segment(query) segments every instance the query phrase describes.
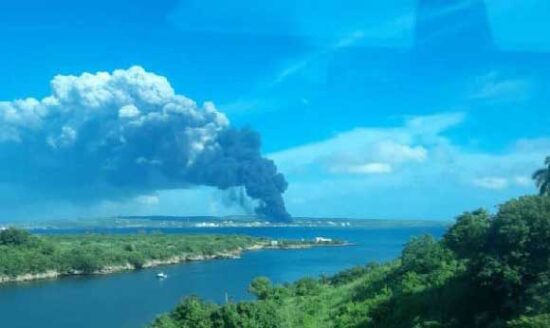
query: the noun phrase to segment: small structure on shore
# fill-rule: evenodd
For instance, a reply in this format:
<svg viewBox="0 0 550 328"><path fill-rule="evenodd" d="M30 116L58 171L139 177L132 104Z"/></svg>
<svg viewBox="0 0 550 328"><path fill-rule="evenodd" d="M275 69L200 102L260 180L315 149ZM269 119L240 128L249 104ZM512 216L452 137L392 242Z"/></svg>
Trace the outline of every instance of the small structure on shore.
<svg viewBox="0 0 550 328"><path fill-rule="evenodd" d="M320 237L316 237L315 239L315 243L328 243L332 242L332 239L330 238Z"/></svg>

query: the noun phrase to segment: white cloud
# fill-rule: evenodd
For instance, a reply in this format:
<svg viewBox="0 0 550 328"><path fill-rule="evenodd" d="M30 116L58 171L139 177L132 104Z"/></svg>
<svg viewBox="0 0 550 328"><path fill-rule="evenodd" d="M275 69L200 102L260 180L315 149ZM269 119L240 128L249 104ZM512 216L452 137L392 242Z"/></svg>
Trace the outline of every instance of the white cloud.
<svg viewBox="0 0 550 328"><path fill-rule="evenodd" d="M119 110L118 114L119 118L134 118L140 115L140 111L139 110L135 105L131 104L123 106L119 109Z"/></svg>
<svg viewBox="0 0 550 328"><path fill-rule="evenodd" d="M72 127L68 126L63 126L59 135L55 136L51 136L47 138L47 143L53 148L63 148L72 146L77 138L77 133Z"/></svg>
<svg viewBox="0 0 550 328"><path fill-rule="evenodd" d="M533 186L533 180L529 176L523 175L518 175L510 177L487 177L477 178L473 180L473 184L479 187L487 189L498 190L502 190L510 188L519 187L524 188Z"/></svg>
<svg viewBox="0 0 550 328"><path fill-rule="evenodd" d="M531 92L532 86L530 81L526 79L505 77L498 73L493 71L485 75L478 77L475 82L469 99L493 102L514 102L526 100L529 96Z"/></svg>
<svg viewBox="0 0 550 328"><path fill-rule="evenodd" d="M135 66L128 69L118 69L112 72L84 73L78 76L70 75L56 75L51 82L52 94L42 99L29 98L10 101L0 101L0 142L5 141L20 142L24 139L33 139L43 131L47 131L44 142L54 149L70 147L80 136L79 130L93 120L103 120L105 128L98 132L96 143L108 143L115 139L125 141L130 130L134 136L136 131L147 124L179 125L189 135L190 151L201 152L204 143L212 139L219 130L227 127L229 123L224 114L216 110L213 104L206 102L201 109L194 101L181 95L177 95L165 77L146 71L141 67ZM191 154L188 158L192 159L195 155Z"/></svg>
<svg viewBox="0 0 550 328"><path fill-rule="evenodd" d="M399 170L400 166L408 163L417 164L424 162L429 158L429 152L425 145L420 145L421 142L428 144L439 141L436 134L458 123L464 118L462 113L447 113L430 116L409 118L403 127L389 128L359 128L341 133L330 139L323 141L301 146L270 155L284 172L289 173L300 172L314 166L327 172L340 173L356 173L360 171L377 170L363 165L371 163L382 163L386 166L382 171L386 173Z"/></svg>
<svg viewBox="0 0 550 328"><path fill-rule="evenodd" d="M308 215L392 218L450 218L464 210L485 207L489 208L509 198L537 191L528 175L541 166L550 146L550 139L529 139L519 140L505 149L492 152L471 151L455 144L444 133L459 124L465 117L459 113L447 113L436 115L410 118L397 127L363 127L340 133L330 139L285 150L271 155L289 182L289 189L285 195L291 212L296 215Z"/></svg>
<svg viewBox="0 0 550 328"><path fill-rule="evenodd" d="M88 107L96 108L103 106L107 103L127 103L133 99L137 99L141 100L145 103L157 105L166 103L171 101L176 94L166 78L162 76L147 72L142 68L138 66L134 66L129 69L118 69L110 73L105 72L91 73L84 73L79 76L69 75L58 75L52 80L51 85L54 97L63 103L78 103ZM131 89L131 93L125 92Z"/></svg>
<svg viewBox="0 0 550 328"><path fill-rule="evenodd" d="M427 157L427 151L424 147L420 146L411 146L402 144L390 140L386 141L382 141L376 144L373 150L377 157L387 161L389 161L397 163L410 161L423 162Z"/></svg>
<svg viewBox="0 0 550 328"><path fill-rule="evenodd" d="M405 125L408 129L413 130L417 134L421 134L425 136L434 136L440 134L441 132L458 125L463 122L465 118L465 114L462 112L452 112L448 113L444 113L422 116L417 116L409 118L405 123Z"/></svg>
<svg viewBox="0 0 550 328"><path fill-rule="evenodd" d="M479 187L489 189L496 190L500 190L504 189L508 187L508 179L500 177L484 177L482 178L478 178L473 180L473 184Z"/></svg>
<svg viewBox="0 0 550 328"><path fill-rule="evenodd" d="M368 163L359 165L341 166L337 166L331 169L334 172L342 173L361 174L384 174L392 172L392 165L385 163L379 163L376 162L372 163Z"/></svg>
<svg viewBox="0 0 550 328"><path fill-rule="evenodd" d="M527 187L532 187L534 182L529 176L519 175L509 177L487 177L477 178L473 180L473 184L479 187L487 189L497 190L501 190L509 188L520 187L524 188Z"/></svg>

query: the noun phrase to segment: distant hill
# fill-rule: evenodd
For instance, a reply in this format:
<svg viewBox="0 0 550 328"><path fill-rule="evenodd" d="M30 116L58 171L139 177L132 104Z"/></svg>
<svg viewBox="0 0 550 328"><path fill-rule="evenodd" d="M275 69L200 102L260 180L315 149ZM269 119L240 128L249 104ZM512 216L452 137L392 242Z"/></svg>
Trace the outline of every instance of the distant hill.
<svg viewBox="0 0 550 328"><path fill-rule="evenodd" d="M237 215L219 217L213 216L172 216L157 215L153 216L123 216L99 218L55 220L47 221L4 224L4 226L16 226L31 229L80 229L108 228L204 228L243 227L321 227L328 228L332 227L349 228L395 228L418 227L443 227L448 226L453 222L447 221L415 220L363 219L345 218L321 218L297 217L290 223L275 223L263 220L255 216Z"/></svg>

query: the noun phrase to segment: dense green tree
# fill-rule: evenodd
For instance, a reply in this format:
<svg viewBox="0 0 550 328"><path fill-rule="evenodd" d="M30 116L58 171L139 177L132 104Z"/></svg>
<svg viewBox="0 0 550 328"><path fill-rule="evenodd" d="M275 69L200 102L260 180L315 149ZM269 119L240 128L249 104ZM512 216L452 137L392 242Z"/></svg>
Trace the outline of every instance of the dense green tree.
<svg viewBox="0 0 550 328"><path fill-rule="evenodd" d="M154 322L151 324L151 328L181 328L181 325L169 315L167 313L156 318Z"/></svg>
<svg viewBox="0 0 550 328"><path fill-rule="evenodd" d="M143 268L143 267L146 262L145 256L143 254L137 253L133 253L128 256L128 263L132 265L134 268L139 269Z"/></svg>
<svg viewBox="0 0 550 328"><path fill-rule="evenodd" d="M0 231L0 245L22 245L29 242L30 238L30 234L28 231L11 227L5 230Z"/></svg>
<svg viewBox="0 0 550 328"><path fill-rule="evenodd" d="M321 290L321 286L320 282L316 279L309 277L305 277L300 279L295 283L295 295L298 296L302 296L315 295L319 294Z"/></svg>
<svg viewBox="0 0 550 328"><path fill-rule="evenodd" d="M206 303L197 297L195 296L190 296L185 298L175 309L171 314L172 319L181 324L177 327L184 328L208 328L212 326L211 315L215 308L213 304Z"/></svg>
<svg viewBox="0 0 550 328"><path fill-rule="evenodd" d="M532 177L535 181L536 184L539 189L539 194L542 195L549 195L550 193L550 156L548 156L545 160L545 167L534 172L532 176Z"/></svg>
<svg viewBox="0 0 550 328"><path fill-rule="evenodd" d="M519 313L525 310L528 304L534 301L527 291L532 287L542 282L550 271L550 197L527 196L509 201L501 205L491 226L488 237L488 250L478 256L482 259L475 273L482 285L491 290L499 314L505 318Z"/></svg>
<svg viewBox="0 0 550 328"><path fill-rule="evenodd" d="M401 269L407 272L412 272L420 274L427 274L439 269L452 259L452 253L431 235L423 235L425 236L415 237L405 245L401 255L402 266Z"/></svg>
<svg viewBox="0 0 550 328"><path fill-rule="evenodd" d="M248 291L257 297L258 299L263 300L268 298L272 293L273 285L272 287L272 282L266 277L258 277L253 280L249 286Z"/></svg>
<svg viewBox="0 0 550 328"><path fill-rule="evenodd" d="M277 309L275 303L264 301L257 302L241 302L237 304L229 304L223 307L221 307L212 314L212 327L227 328L277 328L281 327L281 323L278 317Z"/></svg>
<svg viewBox="0 0 550 328"><path fill-rule="evenodd" d="M491 222L490 214L485 209L480 209L472 212L466 212L458 217L455 224L445 233L443 241L447 247L451 249L455 254L461 258L472 258L481 252L486 248L487 240L487 236Z"/></svg>

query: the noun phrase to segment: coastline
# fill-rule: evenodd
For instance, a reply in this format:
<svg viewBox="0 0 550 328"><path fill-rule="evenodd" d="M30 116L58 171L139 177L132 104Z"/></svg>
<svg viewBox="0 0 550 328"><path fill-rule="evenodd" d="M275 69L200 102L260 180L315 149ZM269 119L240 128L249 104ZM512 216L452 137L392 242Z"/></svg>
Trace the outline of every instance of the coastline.
<svg viewBox="0 0 550 328"><path fill-rule="evenodd" d="M154 268L159 266L181 264L187 262L212 260L221 259L239 259L243 252L270 249L288 250L297 249L305 249L319 247L352 246L350 243L343 242L341 243L321 243L299 244L275 245L268 243L259 243L246 247L227 250L210 255L204 254L187 254L176 256L161 260L147 260L141 267L137 267L128 262L124 264L107 266L93 272L89 273L76 270L70 270L66 272L62 272L54 270L49 270L38 273L28 273L15 276L0 276L0 289L4 284L13 283L30 282L39 280L58 279L71 276L84 276L105 275L128 271Z"/></svg>

